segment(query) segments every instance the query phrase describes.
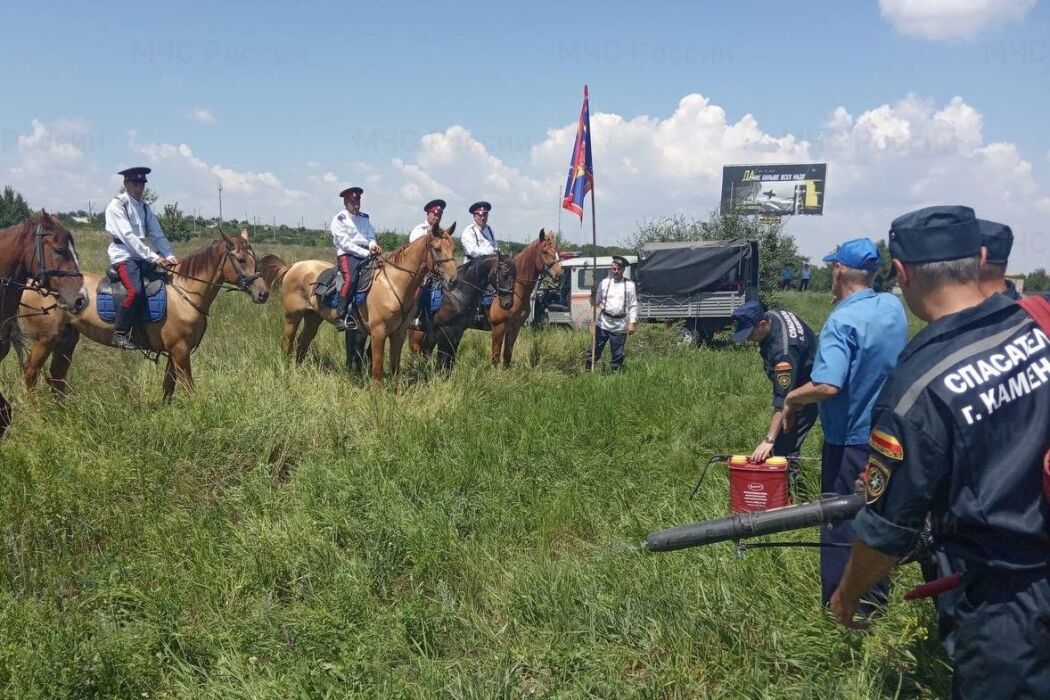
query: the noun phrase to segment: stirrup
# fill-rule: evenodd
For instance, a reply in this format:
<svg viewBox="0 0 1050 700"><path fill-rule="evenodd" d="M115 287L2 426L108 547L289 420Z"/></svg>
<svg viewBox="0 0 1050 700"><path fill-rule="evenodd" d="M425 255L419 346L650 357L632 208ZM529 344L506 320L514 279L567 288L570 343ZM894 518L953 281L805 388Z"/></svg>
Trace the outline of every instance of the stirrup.
<svg viewBox="0 0 1050 700"><path fill-rule="evenodd" d="M120 349L131 350L138 350L140 349L133 340L130 331L126 332L114 331L112 342L114 346Z"/></svg>

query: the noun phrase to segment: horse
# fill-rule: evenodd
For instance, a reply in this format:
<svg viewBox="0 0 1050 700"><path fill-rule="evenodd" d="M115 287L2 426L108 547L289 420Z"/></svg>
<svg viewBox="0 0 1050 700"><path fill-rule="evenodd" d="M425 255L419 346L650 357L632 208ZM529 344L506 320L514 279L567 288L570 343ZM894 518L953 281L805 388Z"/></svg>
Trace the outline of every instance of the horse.
<svg viewBox="0 0 1050 700"><path fill-rule="evenodd" d="M190 356L201 341L206 329L209 310L221 288L232 288L247 293L255 304L264 304L269 295L269 287L256 271L256 258L246 230L240 236L230 237L223 233L220 238L183 258L171 271L166 283L167 305L165 317L156 322L142 324L136 331L136 342L145 350L167 355L167 363L163 383L163 399L170 400L178 381L190 392L194 388ZM101 276L88 273L83 276L93 302L91 312L76 316L68 314L29 315L23 319L24 331L32 341L28 360L23 371L25 383L30 388L35 386L39 371L50 355L54 354L47 383L60 394L67 388L66 378L75 348L81 334L101 344L112 346L113 325L99 318L96 289ZM28 291L23 294L23 304L31 308L40 308L44 300L35 292Z"/></svg>
<svg viewBox="0 0 1050 700"><path fill-rule="evenodd" d="M479 304L490 285L497 292L499 306L506 311L513 306L516 277L516 266L510 257L498 253L477 258L461 267L455 287L445 295L441 305L430 320L426 331L414 329L410 332L410 347L413 353L429 355L437 347L440 368L446 372L451 371L459 344L466 329L476 317Z"/></svg>
<svg viewBox="0 0 1050 700"><path fill-rule="evenodd" d="M14 343L20 342L18 323L19 300L24 290L35 289L41 297L54 297L55 301L41 313L63 310L75 315L83 310L88 302L72 236L57 217L42 210L40 215L0 231L0 362L4 359ZM0 393L0 438L4 433L12 418L10 405Z"/></svg>
<svg viewBox="0 0 1050 700"><path fill-rule="evenodd" d="M554 236L541 228L537 239L533 241L514 257L517 274L515 283L513 304L508 310L495 298L488 310L487 316L492 329L491 348L491 362L493 366L499 364L501 353L504 367L511 366L513 350L518 334L530 314L532 303L531 297L537 282L545 276L558 277L561 273L561 264L558 246Z"/></svg>
<svg viewBox="0 0 1050 700"><path fill-rule="evenodd" d="M383 374L383 355L387 339L391 340L390 373L395 376L399 371L401 350L406 336L408 321L414 317L415 295L422 281L429 274L436 272L447 286L456 280L457 268L454 261L452 236L456 226L454 222L448 230L435 225L431 232L379 259L372 271L371 288L364 306L358 310L371 342L372 376L377 381L381 381ZM318 260L299 261L282 269L280 263L270 260L269 271L275 285L281 285L285 323L281 344L284 352L290 355L295 349L295 362L302 363L322 321L336 323L336 309L327 307L314 295L314 286L320 274L334 265ZM352 370L361 363L364 332L348 330L346 340L348 369Z"/></svg>

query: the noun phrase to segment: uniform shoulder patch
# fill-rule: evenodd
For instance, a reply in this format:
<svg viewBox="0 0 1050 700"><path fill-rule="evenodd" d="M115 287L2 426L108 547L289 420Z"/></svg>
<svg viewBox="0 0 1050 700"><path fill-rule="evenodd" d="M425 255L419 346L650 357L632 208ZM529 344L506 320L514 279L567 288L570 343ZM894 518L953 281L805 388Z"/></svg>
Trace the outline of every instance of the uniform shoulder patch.
<svg viewBox="0 0 1050 700"><path fill-rule="evenodd" d="M872 430L869 442L870 447L879 453L890 459L897 461L903 460L904 456L903 447L900 441L894 436L879 429Z"/></svg>
<svg viewBox="0 0 1050 700"><path fill-rule="evenodd" d="M345 213L340 213L339 215L338 213L337 219L340 221L345 221Z"/></svg>
<svg viewBox="0 0 1050 700"><path fill-rule="evenodd" d="M784 390L786 390L790 388L792 380L792 365L788 362L779 362L774 366L775 380L777 386Z"/></svg>
<svg viewBox="0 0 1050 700"><path fill-rule="evenodd" d="M870 505L878 501L884 493L888 484L892 472L885 464L875 457L870 457L865 472L865 487L866 503Z"/></svg>
<svg viewBox="0 0 1050 700"><path fill-rule="evenodd" d="M774 366L774 370L778 372L786 371L790 371L792 369L792 365L788 362L779 362Z"/></svg>

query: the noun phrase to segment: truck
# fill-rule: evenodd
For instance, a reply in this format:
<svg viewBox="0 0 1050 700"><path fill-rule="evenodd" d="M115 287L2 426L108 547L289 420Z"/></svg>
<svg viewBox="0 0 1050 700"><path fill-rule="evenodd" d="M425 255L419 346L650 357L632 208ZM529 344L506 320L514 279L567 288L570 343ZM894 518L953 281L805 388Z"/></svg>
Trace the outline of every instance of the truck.
<svg viewBox="0 0 1050 700"><path fill-rule="evenodd" d="M636 281L639 305L638 322L677 323L684 340L697 345L730 323L733 311L744 303L758 298L759 267L757 241L741 239L722 241L663 242L646 244L634 255L625 256L630 264L624 275ZM584 256L562 260L563 275L558 287L540 292L548 323L583 328L593 322L590 297L593 286L608 276L612 261L611 255L594 258Z"/></svg>

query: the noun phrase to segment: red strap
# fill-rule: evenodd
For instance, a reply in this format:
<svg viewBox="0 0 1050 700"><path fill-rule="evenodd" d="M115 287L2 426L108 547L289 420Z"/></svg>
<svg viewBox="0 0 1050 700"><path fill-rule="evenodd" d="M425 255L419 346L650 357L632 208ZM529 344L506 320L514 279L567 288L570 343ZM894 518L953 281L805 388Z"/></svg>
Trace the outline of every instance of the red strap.
<svg viewBox="0 0 1050 700"><path fill-rule="evenodd" d="M1031 295L1024 297L1018 301L1019 305L1032 317L1043 332L1050 336L1050 302L1041 296L1037 295Z"/></svg>
<svg viewBox="0 0 1050 700"><path fill-rule="evenodd" d="M917 586L904 594L904 599L910 601L937 596L941 594L957 587L962 577L962 573L958 572L928 582Z"/></svg>

